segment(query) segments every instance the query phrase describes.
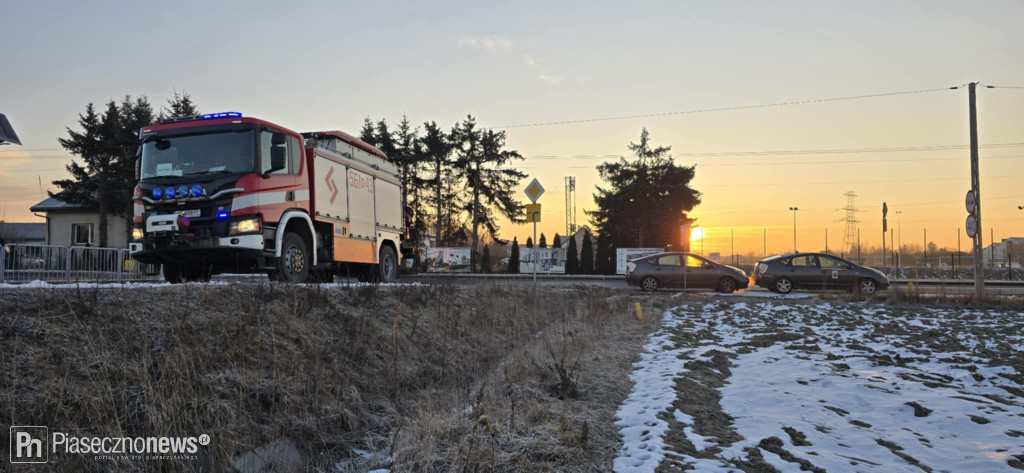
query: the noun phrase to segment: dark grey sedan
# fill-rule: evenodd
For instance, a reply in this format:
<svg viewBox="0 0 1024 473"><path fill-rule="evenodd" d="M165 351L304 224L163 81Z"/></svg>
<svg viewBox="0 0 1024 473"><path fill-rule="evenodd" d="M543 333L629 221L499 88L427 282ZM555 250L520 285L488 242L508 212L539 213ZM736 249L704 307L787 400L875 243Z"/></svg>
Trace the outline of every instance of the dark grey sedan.
<svg viewBox="0 0 1024 473"><path fill-rule="evenodd" d="M637 286L646 291L654 291L661 287L706 288L728 293L748 287L748 278L744 271L737 268L716 263L691 253L671 252L646 256L629 262L626 271L626 282L631 286Z"/></svg>
<svg viewBox="0 0 1024 473"><path fill-rule="evenodd" d="M758 261L753 272L754 284L785 295L795 289L830 290L853 290L868 295L887 288L890 283L883 273L874 269L858 265L832 255L817 253L797 253L770 257Z"/></svg>

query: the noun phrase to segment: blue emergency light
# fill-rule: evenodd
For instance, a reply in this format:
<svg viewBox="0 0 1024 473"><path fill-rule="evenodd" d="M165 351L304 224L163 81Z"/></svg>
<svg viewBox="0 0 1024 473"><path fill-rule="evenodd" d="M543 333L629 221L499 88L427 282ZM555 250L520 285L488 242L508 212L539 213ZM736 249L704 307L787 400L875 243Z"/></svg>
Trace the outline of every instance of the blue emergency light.
<svg viewBox="0 0 1024 473"><path fill-rule="evenodd" d="M161 187L154 187L152 191L153 198L158 199L162 198L163 191Z"/></svg>
<svg viewBox="0 0 1024 473"><path fill-rule="evenodd" d="M170 186L166 188L165 193L166 197L169 198L173 198L175 194L175 188L172 186Z"/></svg>
<svg viewBox="0 0 1024 473"><path fill-rule="evenodd" d="M202 195L203 191L203 187L198 184L196 184L191 187L191 194L195 197Z"/></svg>
<svg viewBox="0 0 1024 473"><path fill-rule="evenodd" d="M219 211L217 214L217 218L220 219L225 219L229 217L229 212L225 211Z"/></svg>
<svg viewBox="0 0 1024 473"><path fill-rule="evenodd" d="M242 117L242 114L238 112L219 112L221 113L204 114L199 117L204 120L212 119L225 118L235 118Z"/></svg>

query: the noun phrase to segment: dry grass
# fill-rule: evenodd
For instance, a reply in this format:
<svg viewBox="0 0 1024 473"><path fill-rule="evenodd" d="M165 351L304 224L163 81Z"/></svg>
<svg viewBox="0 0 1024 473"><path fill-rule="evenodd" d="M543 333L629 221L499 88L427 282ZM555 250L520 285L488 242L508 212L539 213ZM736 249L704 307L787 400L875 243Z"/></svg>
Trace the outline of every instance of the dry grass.
<svg viewBox="0 0 1024 473"><path fill-rule="evenodd" d="M215 471L238 455L283 437L301 449L308 471L363 471L380 467L421 472L608 471L620 443L612 422L616 406L628 394L630 365L655 323L632 318L634 295L589 288L530 289L508 286L409 286L334 288L258 284L225 286L186 285L178 287L128 290L18 290L0 294L0 349L3 353L0 414L8 425L46 425L73 435L145 437L210 434L214 441L193 461L97 460L89 456L61 455L56 458L59 471ZM640 298L649 315L665 302L659 297Z"/></svg>

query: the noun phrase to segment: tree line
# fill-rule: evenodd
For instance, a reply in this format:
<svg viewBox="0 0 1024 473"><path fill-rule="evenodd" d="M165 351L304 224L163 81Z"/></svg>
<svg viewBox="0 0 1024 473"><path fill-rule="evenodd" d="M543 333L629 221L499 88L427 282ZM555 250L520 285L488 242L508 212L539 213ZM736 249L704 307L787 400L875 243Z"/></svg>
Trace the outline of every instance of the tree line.
<svg viewBox="0 0 1024 473"><path fill-rule="evenodd" d="M359 138L383 151L398 168L402 185L403 204L413 216L416 233L421 236L433 231L435 246L471 246L471 266L475 272L480 265L479 247L482 235L500 243L498 217L504 217L514 223L525 222L524 205L514 197L517 186L526 174L514 168L514 163L524 159L517 151L506 149L506 132L478 127L475 117L468 116L446 130L435 121L423 122L422 128L413 126L405 115L392 131L385 119L375 120L365 117Z"/></svg>
<svg viewBox="0 0 1024 473"><path fill-rule="evenodd" d="M137 135L142 127L154 124L170 117L197 115L199 111L189 94L176 92L156 114L146 95L133 98L127 95L119 102L111 100L106 103L102 112L98 112L94 103L90 102L78 118L79 131L66 127L67 137L58 138L60 145L70 153L81 157L82 163L73 160L65 166L71 177L52 182L62 191L56 193L48 191L49 196L68 203L88 205L97 209L99 218L98 245L105 248L108 242L107 227L108 218L112 214L124 216L132 213L132 197L137 182L135 171L138 147L142 144Z"/></svg>
<svg viewBox="0 0 1024 473"><path fill-rule="evenodd" d="M421 245L429 232L434 234L434 246L471 246L472 270L490 271L490 251L485 245L486 261L481 261L479 246L484 239L501 244L499 220L504 217L513 223L525 223L524 205L513 196L526 174L514 167L524 156L506 147L506 132L479 127L473 115L469 115L447 128L429 120L415 127L405 115L393 130L385 119L365 118L359 138L382 150L398 168L404 207L412 214L414 231ZM690 187L696 167L675 165L666 146L653 147L647 128L642 129L639 143L628 143L633 156L596 166L607 187L598 187L594 196L596 209L586 211L598 236L595 244L588 231L579 250L574 239L570 238L566 272L573 274L612 274L615 269L615 248L640 247L669 247L680 241L679 225L694 222L686 214L700 203L700 193ZM65 202L91 205L99 211L99 246L108 246L107 223L109 214L130 215L136 178L135 171L140 129L168 118L199 115L199 109L188 93L175 93L157 113L146 96L125 96L120 102L109 100L101 113L92 102L78 118L79 131L68 127L59 142L69 153L82 159L65 165L70 177L52 182L62 191L49 194ZM513 256L518 260L518 240L513 239ZM546 238L542 234L538 245L546 247ZM510 271L518 271L518 264L510 264ZM553 245L560 246L558 234Z"/></svg>

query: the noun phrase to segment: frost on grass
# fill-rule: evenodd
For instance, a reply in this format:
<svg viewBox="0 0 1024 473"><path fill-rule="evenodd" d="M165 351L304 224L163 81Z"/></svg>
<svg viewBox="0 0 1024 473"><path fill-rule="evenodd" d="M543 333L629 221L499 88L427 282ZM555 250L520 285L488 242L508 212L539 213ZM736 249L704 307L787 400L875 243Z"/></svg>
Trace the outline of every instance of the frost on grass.
<svg viewBox="0 0 1024 473"><path fill-rule="evenodd" d="M618 472L695 471L962 472L1019 471L1024 468L1024 356L1020 351L1024 314L1013 310L984 310L816 301L771 300L738 302L716 298L710 302L688 303L666 312L662 329L653 335L632 376L634 391L618 410L623 445L614 467Z"/></svg>

